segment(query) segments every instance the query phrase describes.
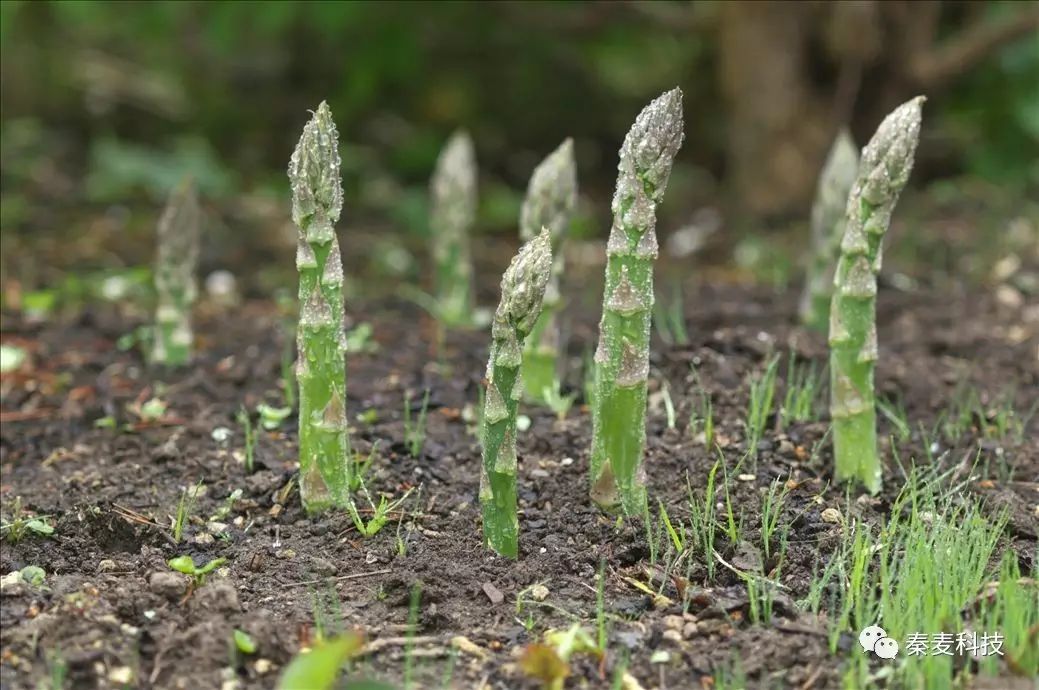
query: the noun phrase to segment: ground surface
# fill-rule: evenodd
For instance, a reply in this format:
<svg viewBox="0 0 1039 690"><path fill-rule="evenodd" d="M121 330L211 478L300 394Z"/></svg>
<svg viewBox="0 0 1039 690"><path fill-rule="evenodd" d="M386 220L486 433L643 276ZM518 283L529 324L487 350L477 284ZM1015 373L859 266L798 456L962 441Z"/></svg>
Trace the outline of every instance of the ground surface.
<svg viewBox="0 0 1039 690"><path fill-rule="evenodd" d="M68 322L37 325L6 318L4 339L31 350L31 364L4 378L0 456L5 518L16 495L30 512L49 515L55 534L2 544L2 573L37 564L47 572L44 588L15 585L3 591L3 639L0 680L4 688L34 688L63 665L71 687L209 688L213 687L273 688L280 669L314 633L315 618L334 589L345 625L363 628L372 646L356 672L401 681L412 586L423 586L411 662L417 687L435 687L449 673L448 687L539 688L515 670L517 649L577 617L595 630L597 570L605 562L604 600L610 640L606 661L578 658L567 687L609 687L615 665L628 658L630 672L647 688L709 688L734 659L757 688L839 688L842 659L860 652L849 634L836 657L829 655L825 624L797 608L818 568L840 541L841 525L822 519L828 507L873 523L883 518L902 477L889 463L887 489L877 498L860 498L832 485L824 417L782 428L771 416L755 468L745 463L732 485L751 540L756 540L762 491L777 477L792 487L780 521L792 525L771 626L751 625L743 580L721 565L711 583L697 554L686 582L650 569L646 536L636 520L619 528L590 506L585 489L591 418L579 399L565 421L528 406L532 426L520 437L521 559L512 564L482 548L477 500L479 449L463 410L476 400L487 344L482 332L452 334L438 359L429 321L403 303L351 304L351 315L373 323L379 351L350 358L348 386L354 445L363 453L379 440L369 487L395 496L417 489L375 538L362 539L345 516L306 518L289 483L294 473L295 419L290 417L279 432L260 432L254 474L244 472L236 413L242 404L280 403L282 336L272 307L252 302L233 315L209 311L199 322L200 359L196 367L176 374L150 371L138 353L113 346L130 324L111 310L91 310ZM691 409L701 404L691 363L713 403L717 438L731 470L743 454L749 376L762 370L770 349L782 354L780 397L787 353L825 365L824 339L792 326L795 297L739 288L690 287L686 294L690 344L667 346L655 338L647 460L651 495L664 501L671 516L687 516L686 481L699 493L718 455L686 428ZM1029 410L1039 390L1035 322L986 296L884 292L881 297L879 392L901 398L911 425L935 426L963 380L993 400L1011 388L1016 410ZM933 449L941 462L968 477L975 456L986 470L968 485L990 505L1009 510L1010 522L999 549L1015 549L1026 572L1034 566L1039 439L1034 419L1018 440L985 437L986 419L975 419L965 437ZM431 390L427 435L419 458L408 454L401 412L405 389L418 401L427 386ZM574 309L571 318L572 361L566 384L581 393L581 353L593 346L597 310ZM199 563L225 556L226 567L190 593L185 580L169 576L165 561L186 552ZM180 545L173 542L169 525L184 487L205 482ZM159 422L141 424L126 407L158 394L169 406ZM259 649L228 674L234 628L249 632ZM236 489L242 490L216 539L206 522ZM743 568L748 555L719 537L718 557ZM668 380L678 428L669 429L658 382ZM899 446L902 459L925 456L919 432ZM649 583L674 601L656 603L630 581ZM105 415L135 426L131 432L94 426ZM539 582L548 589L544 601L535 602L528 589ZM223 446L212 437L217 426L235 432ZM679 587L687 588L688 611L683 612ZM1015 687L1009 675L993 687Z"/></svg>

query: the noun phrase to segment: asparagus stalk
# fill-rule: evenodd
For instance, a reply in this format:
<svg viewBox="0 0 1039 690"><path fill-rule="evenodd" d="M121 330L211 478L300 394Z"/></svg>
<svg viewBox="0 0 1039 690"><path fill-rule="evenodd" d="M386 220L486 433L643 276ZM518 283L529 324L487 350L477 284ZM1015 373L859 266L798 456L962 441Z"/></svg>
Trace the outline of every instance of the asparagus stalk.
<svg viewBox="0 0 1039 690"><path fill-rule="evenodd" d="M552 264L551 241L547 227L535 238L523 245L504 273L501 284L501 298L492 322L492 341L486 376L487 384L481 421L482 467L480 494L486 543L499 554L512 558L518 556L518 531L516 487L517 458L516 453L516 421L518 402L523 388L521 372L523 342L534 326L540 314Z"/></svg>
<svg viewBox="0 0 1039 690"><path fill-rule="evenodd" d="M191 309L197 294L196 275L199 251L200 211L195 184L187 178L172 192L157 228L157 256L155 278L157 298L156 324L151 358L155 363L177 366L186 364L191 360L193 335L191 321Z"/></svg>
<svg viewBox="0 0 1039 690"><path fill-rule="evenodd" d="M431 182L431 229L432 251L436 269L435 280L437 315L440 321L449 326L463 326L472 323L473 292L469 234L475 218L477 205L477 180L475 154L471 138L465 131L458 131L449 140L439 155Z"/></svg>
<svg viewBox="0 0 1039 690"><path fill-rule="evenodd" d="M840 253L840 244L844 230L847 200L858 169L858 153L850 134L846 129L842 129L831 148L820 176L811 216L811 246L805 286L801 298L799 313L802 323L816 330L825 331L828 324L835 266Z"/></svg>
<svg viewBox="0 0 1039 690"><path fill-rule="evenodd" d="M559 363L560 337L556 316L561 307L559 280L564 268L564 256L562 246L577 199L576 167L572 140L568 138L536 167L530 180L520 216L520 236L525 241L530 241L544 228L549 228L554 259L543 303L542 313L526 342L522 370L527 398L544 403L548 393L555 392Z"/></svg>
<svg viewBox="0 0 1039 690"><path fill-rule="evenodd" d="M612 208L614 219L607 246L604 301L599 340L595 356L596 392L593 408L593 438L591 458L591 497L600 507L611 510L621 506L627 514L641 514L647 502L643 464L651 318L653 303L653 262L659 252L655 229L656 207L664 195L674 158L683 140L682 93L676 88L655 99L639 115L620 149L619 173Z"/></svg>
<svg viewBox="0 0 1039 690"><path fill-rule="evenodd" d="M298 352L300 493L305 510L312 514L333 507L345 507L349 499L349 475L346 400L345 339L343 327L343 267L334 225L340 215L342 204L338 135L328 104L323 101L306 126L291 159L288 171L293 197L292 217L299 230L296 263L300 279L299 288L300 314L297 336Z"/></svg>
<svg viewBox="0 0 1039 690"><path fill-rule="evenodd" d="M846 226L840 247L841 255L837 265L830 315L829 335L831 380L831 415L833 420L835 473L836 480L858 480L873 494L880 489L882 471L877 449L874 389L874 368L877 357L877 336L875 320L876 276L880 269L883 237L889 225L892 212L911 172L920 129L923 97L917 97L900 106L887 116L863 151L861 165L847 203Z"/></svg>

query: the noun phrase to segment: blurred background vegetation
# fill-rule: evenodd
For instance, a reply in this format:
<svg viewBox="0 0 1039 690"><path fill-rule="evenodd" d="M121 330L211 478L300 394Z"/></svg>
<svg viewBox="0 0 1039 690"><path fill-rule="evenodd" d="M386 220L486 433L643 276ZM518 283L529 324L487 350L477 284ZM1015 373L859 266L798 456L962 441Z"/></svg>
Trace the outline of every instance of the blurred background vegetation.
<svg viewBox="0 0 1039 690"><path fill-rule="evenodd" d="M262 275L257 265L293 269L285 166L309 110L327 98L340 125L347 204L340 230L376 237L361 253L392 273L421 276L427 181L440 146L457 126L473 132L481 170L480 232L514 239L519 204L533 165L567 136L575 137L583 202L574 233L591 241L605 238L618 146L635 115L648 100L677 83L685 92L687 136L661 216L660 232L676 257L706 245L712 263L765 270L765 279L784 285L795 271L817 172L837 128L848 123L861 146L888 110L916 93L926 93L925 128L907 211L905 252L929 256L985 236L996 260L1006 249L1008 223L1026 242L1035 238L1039 181L1039 4L1009 2L572 2L568 3L44 2L5 0L0 7L2 134L0 213L5 287L39 288L74 273L149 263L155 220L167 193L185 173L197 178L209 213L203 268L233 267ZM922 233L912 219L929 219Z"/></svg>

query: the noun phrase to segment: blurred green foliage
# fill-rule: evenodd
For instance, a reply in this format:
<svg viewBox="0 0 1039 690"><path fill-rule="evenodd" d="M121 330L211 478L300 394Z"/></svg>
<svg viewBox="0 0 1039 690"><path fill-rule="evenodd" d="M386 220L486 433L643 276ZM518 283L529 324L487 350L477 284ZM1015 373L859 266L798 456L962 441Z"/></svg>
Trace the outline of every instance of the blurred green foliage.
<svg viewBox="0 0 1039 690"><path fill-rule="evenodd" d="M513 236L523 192L534 165L566 136L575 137L582 199L572 230L575 237L605 237L620 138L645 102L678 83L684 88L687 134L661 214L664 233L687 222L694 209L721 205L730 137L717 24L725 4L714 2L597 3L440 2L69 2L6 0L0 4L0 75L3 85L0 228L32 240L49 235L53 250L89 253L94 265L149 261L154 218L168 190L187 172L195 177L215 217L206 240L213 251L241 244L221 237L226 229L245 227L254 246L274 236L287 215L285 165L309 109L326 98L336 115L342 142L347 225L393 226L415 239L428 232L427 185L434 160L449 132L465 126L476 139L481 199L477 231ZM998 51L930 101L925 145L935 146L936 156L922 158L914 185L933 177L977 176L1018 192L1039 187L1039 40L1021 40ZM379 242L379 264L389 275L424 276L424 257L393 250L399 236L387 235ZM107 233L104 251L63 245L57 239L100 229ZM743 267L757 273L771 254L751 239L736 256ZM941 32L954 35L966 10L952 3ZM811 75L823 80L834 68L812 52ZM992 16L1018 9L1016 3L995 2L983 9ZM82 212L84 204L109 214L105 222L93 222ZM792 270L770 268L769 281L785 284ZM275 242L262 250L281 252Z"/></svg>

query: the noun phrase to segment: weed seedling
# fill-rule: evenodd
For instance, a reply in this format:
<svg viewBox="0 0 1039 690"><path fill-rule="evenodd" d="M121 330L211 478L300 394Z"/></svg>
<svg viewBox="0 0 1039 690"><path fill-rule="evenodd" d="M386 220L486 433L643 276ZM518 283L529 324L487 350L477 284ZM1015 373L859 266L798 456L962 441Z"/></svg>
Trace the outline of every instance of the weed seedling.
<svg viewBox="0 0 1039 690"><path fill-rule="evenodd" d="M665 344L683 346L688 345L690 341L685 322L684 309L684 300L680 282L676 281L672 287L672 298L669 304L665 306L662 301L658 301L654 309L653 322L661 339Z"/></svg>
<svg viewBox="0 0 1039 690"><path fill-rule="evenodd" d="M367 489L362 482L360 488L369 505L372 517L366 523L362 517L352 497L347 506L347 510L355 527L361 535L367 538L375 536L385 525L389 519L391 513L399 507L408 497L414 489L409 489L397 500L390 502L385 496L381 496L378 505L373 502Z"/></svg>
<svg viewBox="0 0 1039 690"><path fill-rule="evenodd" d="M274 407L261 402L257 407L261 426L266 430L271 431L278 429L283 421L292 413L292 407Z"/></svg>
<svg viewBox="0 0 1039 690"><path fill-rule="evenodd" d="M573 393L564 395L561 391L561 384L559 380L555 379L551 387L545 388L542 393L542 401L556 416L558 420L564 421L577 396Z"/></svg>
<svg viewBox="0 0 1039 690"><path fill-rule="evenodd" d="M251 416L243 405L237 415L237 420L243 430L244 440L244 465L246 472L251 474L254 468L256 439L256 431L253 426Z"/></svg>
<svg viewBox="0 0 1039 690"><path fill-rule="evenodd" d="M781 419L781 424L785 429L793 422L801 423L815 419L816 406L821 388L820 384L821 378L816 369L815 363L809 363L798 366L792 351L788 360L785 391L783 403L780 411Z"/></svg>
<svg viewBox="0 0 1039 690"><path fill-rule="evenodd" d="M10 521L0 519L0 531L3 531L8 542L17 543L30 533L42 537L49 537L55 532L54 527L49 524L49 515L23 516L21 497L14 498Z"/></svg>
<svg viewBox="0 0 1039 690"><path fill-rule="evenodd" d="M184 487L182 491L172 523L171 531L173 539L175 543L180 543L183 536L184 527L187 523L194 508L195 503L203 488L203 481L200 479L197 484L192 487Z"/></svg>
<svg viewBox="0 0 1039 690"><path fill-rule="evenodd" d="M764 372L759 376L752 378L750 382L750 398L745 425L747 436L747 449L752 458L757 458L757 447L765 429L768 419L772 412L775 395L776 378L778 369L779 355L775 355L769 358Z"/></svg>
<svg viewBox="0 0 1039 690"><path fill-rule="evenodd" d="M409 392L405 392L403 408L404 439L410 455L414 458L420 458L425 441L426 431L426 424L430 391L427 387L424 393L422 403L417 418L412 422L411 398Z"/></svg>
<svg viewBox="0 0 1039 690"><path fill-rule="evenodd" d="M221 557L211 560L201 567L196 567L192 557L187 555L183 555L174 558L168 561L168 566L173 570L190 576L193 580L193 585L197 587L203 584L207 575L227 562L227 558Z"/></svg>

